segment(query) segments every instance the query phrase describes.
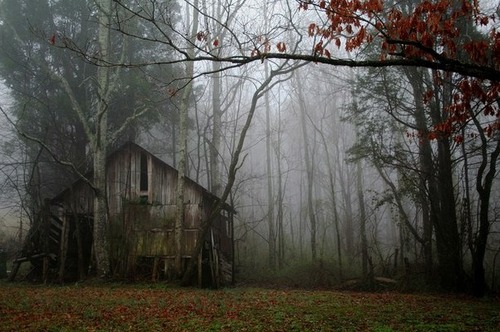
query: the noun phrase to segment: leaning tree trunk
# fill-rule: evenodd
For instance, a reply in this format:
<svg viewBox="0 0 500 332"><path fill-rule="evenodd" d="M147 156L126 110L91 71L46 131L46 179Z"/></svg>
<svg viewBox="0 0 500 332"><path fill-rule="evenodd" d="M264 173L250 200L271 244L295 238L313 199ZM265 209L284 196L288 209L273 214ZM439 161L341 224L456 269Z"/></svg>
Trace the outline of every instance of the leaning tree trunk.
<svg viewBox="0 0 500 332"><path fill-rule="evenodd" d="M221 96L224 96L222 89L222 62L214 61L211 63L212 67L212 140L209 147L210 161L210 166L209 171L210 175L209 180L211 192L218 196L220 195L222 190L221 171L221 155L222 127L222 118L224 111L222 107ZM207 27L214 39L213 43L214 47L210 52L218 57L222 57L223 47L217 46L225 42L228 31L225 27L229 26L241 7L244 1L239 0L232 2L231 14L226 12L225 1L219 0L214 3L207 5L206 1L202 2L202 8L211 8L212 10L210 15L224 20L224 26L218 22L211 26L207 22ZM219 44L215 44L216 40Z"/></svg>
<svg viewBox="0 0 500 332"><path fill-rule="evenodd" d="M480 134L481 142L481 161L476 178L476 187L479 197L479 229L474 242L475 246L472 251L473 283L473 291L476 296L483 296L487 288L484 265L484 260L488 238L490 231L489 211L490 203L490 197L492 188L496 173L496 164L500 154L500 140L497 140L495 149L491 152L489 162L488 161L488 147L486 137L482 127L477 118L473 117L473 120ZM488 163L490 168L487 170Z"/></svg>
<svg viewBox="0 0 500 332"><path fill-rule="evenodd" d="M208 218L204 223L199 233L198 234L195 248L192 250L191 257L198 257L203 247L204 243L203 239L208 235L213 222L218 216L231 191L236 178L236 174L239 167L240 157L246 136L252 122L253 116L255 112L258 100L271 88L269 86L273 79L276 75L285 74L290 72L290 70L284 71L275 71L271 73L253 95L251 105L245 123L243 127L236 147L232 156L228 171L228 179L224 190L220 198L217 202ZM196 260L192 259L189 263L182 279L182 285L189 285L197 264Z"/></svg>
<svg viewBox="0 0 500 332"><path fill-rule="evenodd" d="M335 141L328 144L323 130L319 128L313 124L315 131L320 135L323 146L325 153L325 157L327 165L328 175L328 190L330 195L330 199L332 212L333 224L335 229L335 233L338 265L339 277L341 281L343 278L342 255L342 246L340 225L339 216L337 205L336 192L335 193L336 186L335 182L334 171L335 167L333 166L330 154L329 145L333 145L338 147L338 137L335 137Z"/></svg>

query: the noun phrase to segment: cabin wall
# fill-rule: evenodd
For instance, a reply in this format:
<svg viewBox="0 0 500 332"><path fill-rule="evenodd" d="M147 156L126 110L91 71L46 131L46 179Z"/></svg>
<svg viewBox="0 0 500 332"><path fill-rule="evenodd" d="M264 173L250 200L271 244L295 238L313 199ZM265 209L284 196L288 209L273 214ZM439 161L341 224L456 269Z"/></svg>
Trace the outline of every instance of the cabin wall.
<svg viewBox="0 0 500 332"><path fill-rule="evenodd" d="M110 245L113 269L120 274L135 275L138 263L143 258L161 259L166 267L175 256L173 232L176 210L177 171L149 153L135 145L130 145L111 155L107 162L107 184L108 206L110 218ZM214 206L214 197L192 180L186 178L184 198L185 202L183 244L181 255L187 260L190 256L195 246L202 221L207 220ZM68 208L65 213L92 214L94 193L86 183L79 181L60 199ZM227 260L231 260L232 249L227 216L221 216L213 224L214 245L224 253Z"/></svg>
<svg viewBox="0 0 500 332"><path fill-rule="evenodd" d="M139 149L126 149L108 162L108 185L109 209L116 231L115 238L125 241L124 245L129 249L125 252L121 249L122 253L130 257L175 257L175 251L173 245L173 230L176 212L176 201L177 171L153 156ZM199 229L203 216L203 191L192 181L188 180L185 187L184 234L183 246L181 255L185 257L189 256L196 244Z"/></svg>
<svg viewBox="0 0 500 332"><path fill-rule="evenodd" d="M108 161L107 177L108 202L110 215L121 214L124 204L131 203L148 204L156 207L163 206L156 212L164 215L168 219L173 219L175 214L177 179L177 171L152 155L138 149L124 149L121 153L117 155L112 159ZM198 227L200 219L200 210L199 206L203 200L203 193L198 186L192 181L188 180L185 187L186 217L186 227ZM145 156L147 160L146 172L144 166L141 162ZM146 175L146 187L140 185Z"/></svg>
<svg viewBox="0 0 500 332"><path fill-rule="evenodd" d="M64 206L67 213L78 214L85 214L89 215L93 214L94 193L91 187L86 183L82 181L78 181L78 182L68 189L61 195L61 199L60 203ZM61 213L59 210L58 214Z"/></svg>

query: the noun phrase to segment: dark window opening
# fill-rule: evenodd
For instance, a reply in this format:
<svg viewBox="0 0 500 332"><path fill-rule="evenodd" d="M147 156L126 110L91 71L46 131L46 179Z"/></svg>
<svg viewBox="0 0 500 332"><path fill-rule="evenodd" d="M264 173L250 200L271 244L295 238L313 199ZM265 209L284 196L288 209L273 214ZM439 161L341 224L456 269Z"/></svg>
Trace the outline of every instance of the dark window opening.
<svg viewBox="0 0 500 332"><path fill-rule="evenodd" d="M148 191L148 158L147 154L143 153L141 153L140 164L140 191Z"/></svg>

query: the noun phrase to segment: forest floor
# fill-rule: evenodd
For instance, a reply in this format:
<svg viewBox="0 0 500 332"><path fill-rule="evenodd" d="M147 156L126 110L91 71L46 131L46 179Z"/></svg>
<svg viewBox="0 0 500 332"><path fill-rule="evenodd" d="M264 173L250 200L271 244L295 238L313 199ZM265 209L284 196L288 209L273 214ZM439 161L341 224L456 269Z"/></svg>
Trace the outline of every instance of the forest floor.
<svg viewBox="0 0 500 332"><path fill-rule="evenodd" d="M144 285L118 284L94 284L88 283L59 286L37 285L0 281L0 331L309 331L500 331L500 298L479 299L463 296L436 294L405 294L393 292L372 293L324 290L266 289L262 288L238 287L219 290L206 290L190 288L180 288L163 284Z"/></svg>

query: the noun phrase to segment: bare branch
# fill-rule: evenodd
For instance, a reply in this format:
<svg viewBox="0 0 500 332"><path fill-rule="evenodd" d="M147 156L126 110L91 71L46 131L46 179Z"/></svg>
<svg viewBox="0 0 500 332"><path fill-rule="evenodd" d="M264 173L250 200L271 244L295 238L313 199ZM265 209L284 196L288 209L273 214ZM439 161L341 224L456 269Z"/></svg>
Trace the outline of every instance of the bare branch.
<svg viewBox="0 0 500 332"><path fill-rule="evenodd" d="M72 162L66 161L59 159L57 155L40 139L32 136L20 130L16 124L9 116L1 106L0 108L0 112L4 115L7 120L13 127L16 131L18 135L24 138L37 143L46 151L47 151L54 161L59 164L71 168L74 173L94 190L96 189L92 182L83 174L82 174Z"/></svg>

